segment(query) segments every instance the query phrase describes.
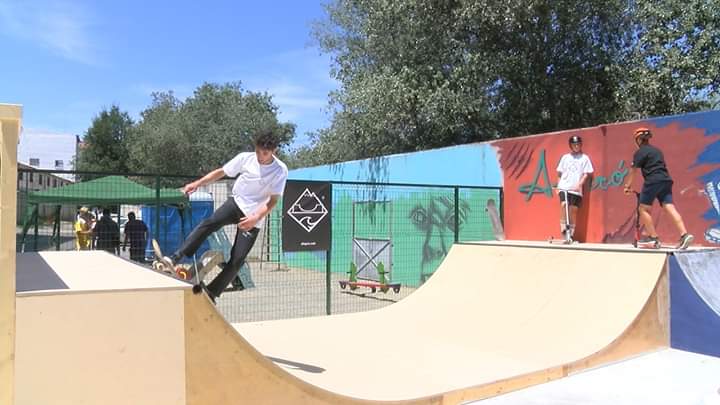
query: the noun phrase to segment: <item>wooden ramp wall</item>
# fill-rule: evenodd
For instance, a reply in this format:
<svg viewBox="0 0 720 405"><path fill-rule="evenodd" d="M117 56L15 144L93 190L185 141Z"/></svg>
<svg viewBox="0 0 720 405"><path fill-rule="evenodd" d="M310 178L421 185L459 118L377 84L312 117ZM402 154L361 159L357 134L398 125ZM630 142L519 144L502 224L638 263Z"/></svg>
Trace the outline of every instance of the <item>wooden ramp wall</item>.
<svg viewBox="0 0 720 405"><path fill-rule="evenodd" d="M227 323L204 295L193 295L189 287L122 260L98 253L44 253L40 256L67 285L67 290L18 293L17 404L233 404L456 404L553 380L590 367L668 345L666 254L502 246L454 245L435 275L418 291L397 304L371 312L292 320L233 325ZM92 269L80 269L72 263L93 263ZM126 281L147 285L133 289Z"/></svg>
<svg viewBox="0 0 720 405"><path fill-rule="evenodd" d="M226 324L204 297L186 297L188 401L192 404L222 403L233 398L250 398L252 403L387 403L448 404L477 399L559 378L576 371L668 345L666 254L463 245L455 245L435 275L417 292L395 305L371 312L304 319L233 325ZM225 386L225 381L232 381L232 390Z"/></svg>

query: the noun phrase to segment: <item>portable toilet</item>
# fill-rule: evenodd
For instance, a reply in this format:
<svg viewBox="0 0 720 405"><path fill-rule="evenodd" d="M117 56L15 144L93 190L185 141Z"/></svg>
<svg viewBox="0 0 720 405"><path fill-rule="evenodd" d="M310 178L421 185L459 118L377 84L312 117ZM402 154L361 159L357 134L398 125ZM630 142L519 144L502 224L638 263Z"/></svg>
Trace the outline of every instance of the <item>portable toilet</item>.
<svg viewBox="0 0 720 405"><path fill-rule="evenodd" d="M181 244L193 229L203 220L211 216L214 210L214 202L212 194L205 192L196 192L190 195L189 206L173 204L163 204L159 207L152 205L142 207L142 216L148 228L149 234L149 241L146 251L146 258L155 258L150 241L153 239L157 240L163 253L170 254L177 250ZM198 258L210 247L206 240L195 253Z"/></svg>

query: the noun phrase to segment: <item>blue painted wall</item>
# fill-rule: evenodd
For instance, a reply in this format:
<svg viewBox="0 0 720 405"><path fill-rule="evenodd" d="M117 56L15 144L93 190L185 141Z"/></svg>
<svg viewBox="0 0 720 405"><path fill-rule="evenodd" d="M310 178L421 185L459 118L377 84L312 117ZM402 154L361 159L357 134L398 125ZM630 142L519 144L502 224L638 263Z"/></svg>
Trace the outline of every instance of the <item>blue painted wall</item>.
<svg viewBox="0 0 720 405"><path fill-rule="evenodd" d="M391 183L432 184L479 186L491 186L498 187L502 185L502 177L495 148L488 143L476 143L410 153L392 155L375 158L293 170L289 174L289 179L298 180L322 180Z"/></svg>
<svg viewBox="0 0 720 405"><path fill-rule="evenodd" d="M716 272L720 263L720 255L718 251L706 252L677 253L669 258L670 301L670 316L671 322L670 329L671 347L683 350L720 357L720 315L711 308L709 301L703 298L688 279L686 272ZM717 300L720 295L720 290L713 289L711 284L703 288L711 287L705 294L713 294ZM677 255L695 255L694 260L684 260L690 258ZM706 277L712 281L714 277Z"/></svg>

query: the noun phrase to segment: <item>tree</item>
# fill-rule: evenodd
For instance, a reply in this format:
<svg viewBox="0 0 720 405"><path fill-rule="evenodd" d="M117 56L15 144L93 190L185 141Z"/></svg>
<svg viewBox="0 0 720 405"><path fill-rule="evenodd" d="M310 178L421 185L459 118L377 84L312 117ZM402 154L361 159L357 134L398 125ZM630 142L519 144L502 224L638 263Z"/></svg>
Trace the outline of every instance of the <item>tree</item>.
<svg viewBox="0 0 720 405"><path fill-rule="evenodd" d="M274 128L281 137L284 145L289 143L294 135L295 128L293 124L278 122L277 109L269 95L243 91L239 83L219 85L206 83L197 88L192 96L184 101L178 100L172 92L153 94L152 105L141 113L141 120L129 141L128 147L131 155L131 168L139 172L163 174L183 174L198 176L219 167L240 152L252 150L252 136L261 128Z"/></svg>
<svg viewBox="0 0 720 405"><path fill-rule="evenodd" d="M491 139L596 125L623 119L706 109L717 94L720 47L719 0L690 0L690 4L676 0L591 0L580 2L573 0L448 0L443 2L412 0L332 0L325 5L327 19L316 23L313 34L322 49L333 56L333 74L342 86L329 99L334 115L329 129L317 136L310 147L319 152L326 163Z"/></svg>
<svg viewBox="0 0 720 405"><path fill-rule="evenodd" d="M624 64L620 66L624 78L618 96L622 103L622 109L618 114L618 119L629 119L697 111L716 107L715 101L720 95L720 12L720 0L693 0L683 1L671 0L655 1L645 0L631 3L631 27L627 53Z"/></svg>
<svg viewBox="0 0 720 405"><path fill-rule="evenodd" d="M128 162L128 152L125 142L132 130L134 124L127 112L121 112L119 107L114 105L109 110L105 109L94 118L90 127L83 137L83 146L76 157L76 170L85 171L121 173L127 173L129 169Z"/></svg>

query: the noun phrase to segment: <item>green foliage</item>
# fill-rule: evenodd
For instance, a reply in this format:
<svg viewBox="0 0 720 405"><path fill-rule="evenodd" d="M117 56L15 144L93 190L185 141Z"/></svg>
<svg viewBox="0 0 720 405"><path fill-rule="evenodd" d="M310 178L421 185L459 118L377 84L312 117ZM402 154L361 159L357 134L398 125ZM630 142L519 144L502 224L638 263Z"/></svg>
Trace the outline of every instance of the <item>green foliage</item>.
<svg viewBox="0 0 720 405"><path fill-rule="evenodd" d="M342 87L330 97L334 115L330 128L316 133L311 145L295 151L294 164L320 164L506 137L596 125L624 119L707 109L717 96L720 64L720 0L653 0L590 0L582 2L567 0L454 0L436 1L414 0L332 0L325 5L328 18L315 24L313 35L323 50L334 56L333 74Z"/></svg>
<svg viewBox="0 0 720 405"><path fill-rule="evenodd" d="M633 3L631 32L633 36L629 42L630 50L627 55L626 64L622 65L624 77L618 96L624 103L618 118L627 119L697 111L716 107L720 91L720 0L694 0L682 1L672 0L652 1L646 0Z"/></svg>
<svg viewBox="0 0 720 405"><path fill-rule="evenodd" d="M126 112L121 112L118 106L112 106L109 110L105 109L94 118L91 126L83 137L83 146L76 157L76 170L83 171L123 173L128 172L128 151L126 147L126 139L130 136L134 123Z"/></svg>
<svg viewBox="0 0 720 405"><path fill-rule="evenodd" d="M243 91L239 83L219 85L206 83L196 89L193 95L184 101L178 100L172 92L153 94L152 105L141 113L142 120L135 129L128 145L131 157L131 168L135 171L148 173L202 175L221 166L240 152L253 150L253 136L259 129L274 128L285 144L289 143L294 135L294 124L278 122L277 109L269 95Z"/></svg>

